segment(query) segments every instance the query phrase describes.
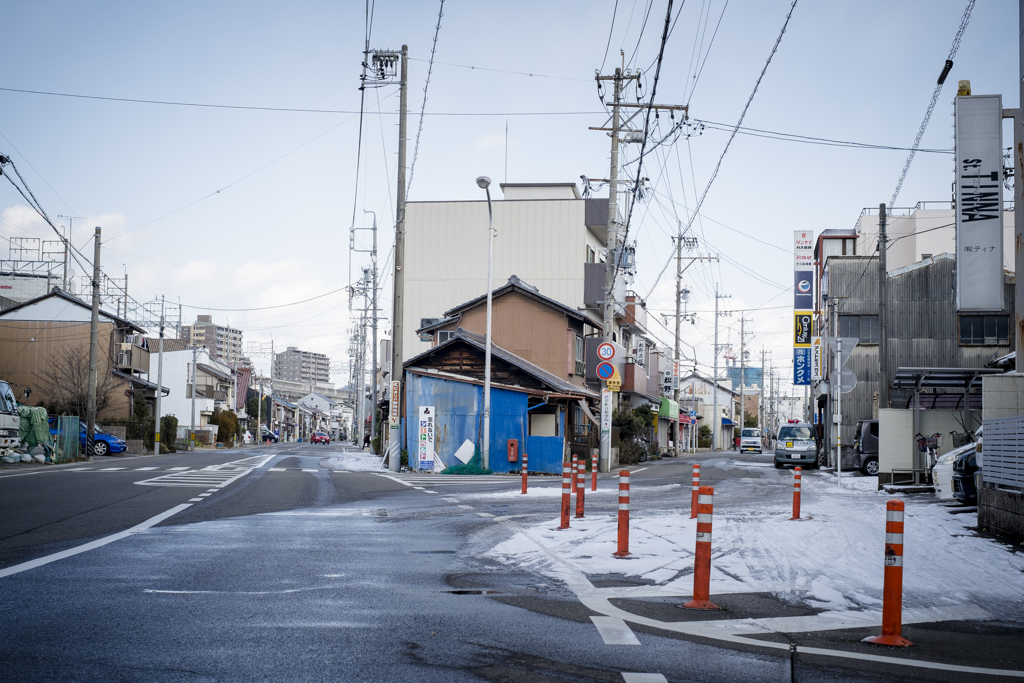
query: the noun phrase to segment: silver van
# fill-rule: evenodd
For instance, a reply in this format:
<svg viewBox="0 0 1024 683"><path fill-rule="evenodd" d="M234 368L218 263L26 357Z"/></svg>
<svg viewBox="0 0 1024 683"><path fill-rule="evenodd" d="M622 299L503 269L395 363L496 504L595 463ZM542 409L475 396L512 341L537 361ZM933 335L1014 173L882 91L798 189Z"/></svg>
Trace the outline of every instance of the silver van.
<svg viewBox="0 0 1024 683"><path fill-rule="evenodd" d="M775 447L774 464L776 468L782 468L787 465L814 468L818 468L817 450L814 425L798 423L780 426Z"/></svg>

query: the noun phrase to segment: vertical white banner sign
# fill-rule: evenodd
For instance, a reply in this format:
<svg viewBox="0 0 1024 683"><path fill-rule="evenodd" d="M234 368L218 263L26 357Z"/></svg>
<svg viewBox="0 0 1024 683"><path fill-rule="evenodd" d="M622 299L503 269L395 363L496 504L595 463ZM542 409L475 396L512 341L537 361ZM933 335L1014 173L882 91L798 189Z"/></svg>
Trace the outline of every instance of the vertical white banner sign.
<svg viewBox="0 0 1024 683"><path fill-rule="evenodd" d="M419 470L432 470L434 466L435 420L434 406L421 406L419 411L418 450Z"/></svg>

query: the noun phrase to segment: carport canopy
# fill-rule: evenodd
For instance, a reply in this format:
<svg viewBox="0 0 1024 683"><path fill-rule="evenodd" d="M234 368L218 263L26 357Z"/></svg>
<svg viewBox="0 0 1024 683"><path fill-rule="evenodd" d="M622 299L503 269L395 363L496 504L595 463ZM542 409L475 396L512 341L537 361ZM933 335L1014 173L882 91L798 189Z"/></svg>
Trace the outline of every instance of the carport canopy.
<svg viewBox="0 0 1024 683"><path fill-rule="evenodd" d="M899 367L892 381L892 389L911 391L926 389L958 389L962 390L980 387L982 377L986 375L1003 374L1004 370L996 368L929 368Z"/></svg>

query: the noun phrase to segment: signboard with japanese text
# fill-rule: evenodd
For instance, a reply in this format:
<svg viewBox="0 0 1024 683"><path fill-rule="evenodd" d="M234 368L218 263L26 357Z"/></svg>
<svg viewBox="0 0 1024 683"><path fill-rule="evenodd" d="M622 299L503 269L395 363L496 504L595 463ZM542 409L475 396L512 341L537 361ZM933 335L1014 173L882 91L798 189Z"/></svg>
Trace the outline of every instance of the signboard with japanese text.
<svg viewBox="0 0 1024 683"><path fill-rule="evenodd" d="M400 381L393 381L390 383L389 406L389 428L398 430L400 424L401 385Z"/></svg>
<svg viewBox="0 0 1024 683"><path fill-rule="evenodd" d="M809 347L811 344L811 339L813 335L813 317L811 311L796 311L794 314L794 347Z"/></svg>
<svg viewBox="0 0 1024 683"><path fill-rule="evenodd" d="M813 270L813 249L814 235L813 231L801 230L796 230L794 233L794 271Z"/></svg>
<svg viewBox="0 0 1024 683"><path fill-rule="evenodd" d="M811 376L812 380L819 380L823 378L823 339L819 336L813 336L811 344L811 354L810 358L811 370Z"/></svg>
<svg viewBox="0 0 1024 683"><path fill-rule="evenodd" d="M956 301L958 311L998 311L1004 308L1003 243L1003 210L1002 104L1000 95L956 97L955 102L955 138L956 258Z"/></svg>
<svg viewBox="0 0 1024 683"><path fill-rule="evenodd" d="M432 470L434 465L435 421L434 406L421 406L419 412L419 427L418 452L419 470Z"/></svg>
<svg viewBox="0 0 1024 683"><path fill-rule="evenodd" d="M601 432L602 436L611 434L612 408L612 402L611 391L608 389L602 389L601 416Z"/></svg>
<svg viewBox="0 0 1024 683"><path fill-rule="evenodd" d="M811 350L808 346L807 347L794 348L794 385L799 386L811 385Z"/></svg>

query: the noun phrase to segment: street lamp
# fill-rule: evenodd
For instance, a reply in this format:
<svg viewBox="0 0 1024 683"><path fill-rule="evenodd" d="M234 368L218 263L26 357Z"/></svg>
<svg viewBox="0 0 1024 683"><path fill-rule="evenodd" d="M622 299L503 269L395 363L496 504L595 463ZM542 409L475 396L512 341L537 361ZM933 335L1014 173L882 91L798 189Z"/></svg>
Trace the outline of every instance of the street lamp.
<svg viewBox="0 0 1024 683"><path fill-rule="evenodd" d="M488 214L488 254L485 353L484 402L482 461L482 467L489 470L490 418L491 351L492 310L492 284L493 250L493 216L489 186L492 180L486 176L480 176L476 180L479 187L485 190L487 198Z"/></svg>

